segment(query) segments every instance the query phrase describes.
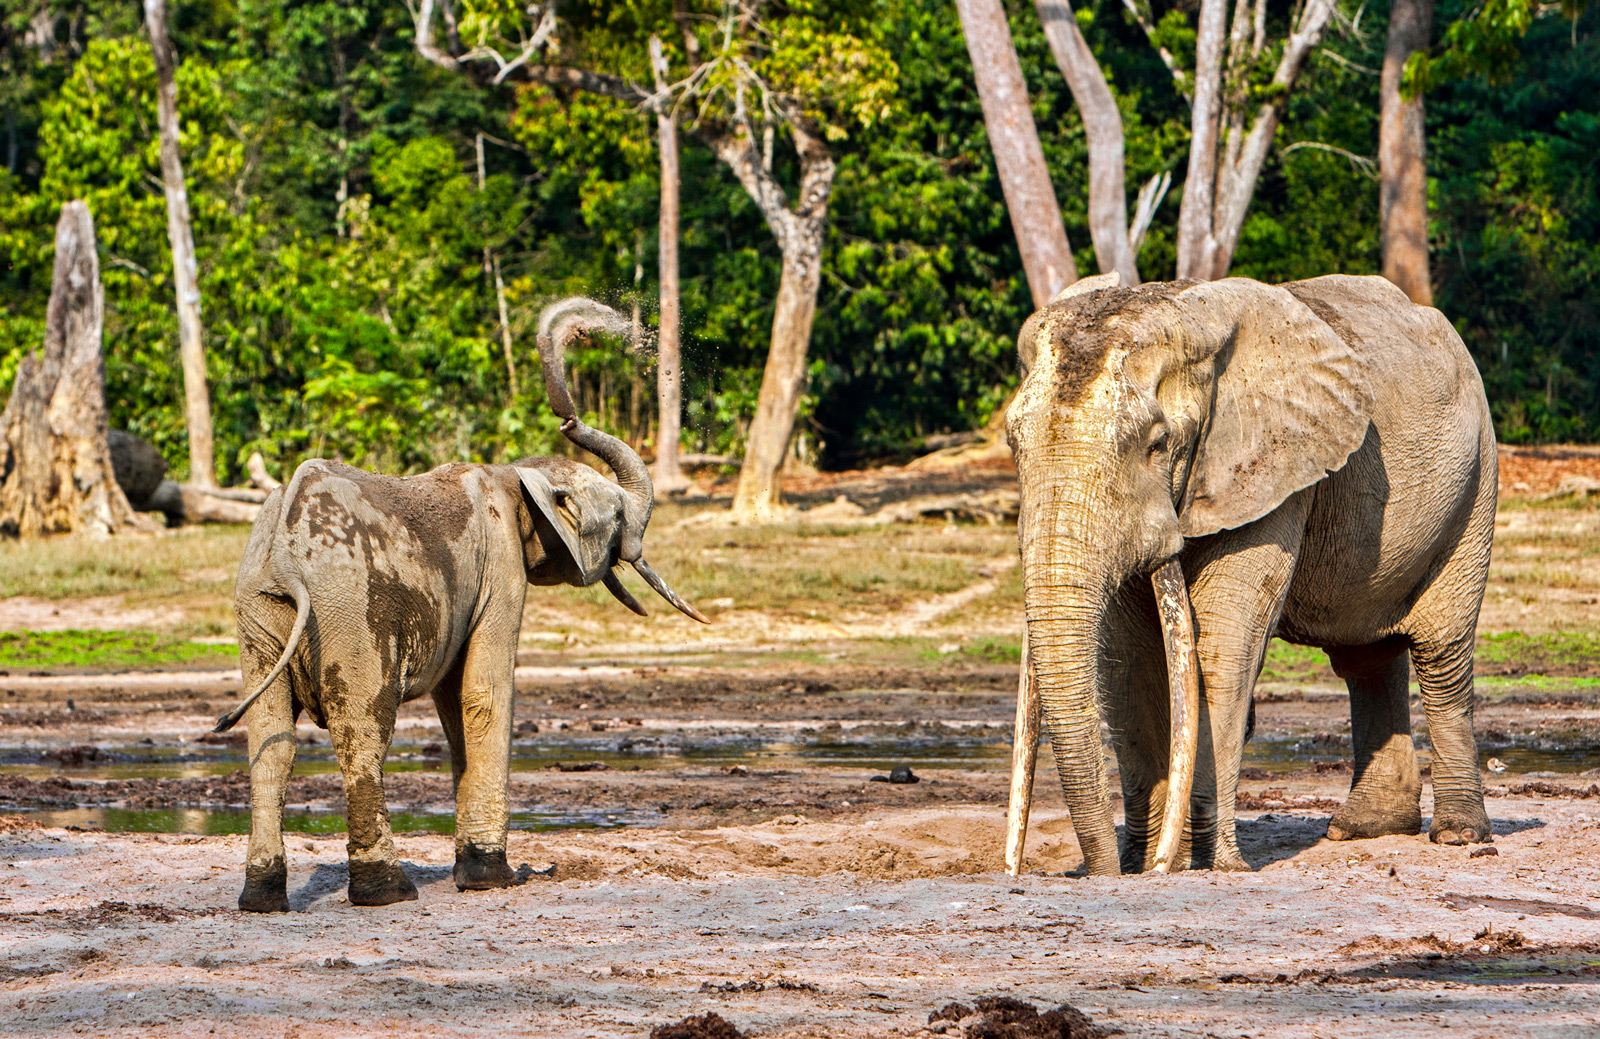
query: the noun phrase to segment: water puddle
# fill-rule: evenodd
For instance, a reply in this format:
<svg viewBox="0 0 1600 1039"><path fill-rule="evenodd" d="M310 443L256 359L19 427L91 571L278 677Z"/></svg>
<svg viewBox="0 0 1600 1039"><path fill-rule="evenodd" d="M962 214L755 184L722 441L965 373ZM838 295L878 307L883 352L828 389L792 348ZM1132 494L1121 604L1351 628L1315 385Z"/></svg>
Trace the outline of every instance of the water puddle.
<svg viewBox="0 0 1600 1039"><path fill-rule="evenodd" d="M56 810L23 810L18 812L42 826L125 833L172 833L210 835L249 834L250 812L244 808L205 808L133 809L100 807ZM655 824L660 817L649 813L576 813L537 809L511 813L512 830L539 832L567 830L593 830ZM343 813L286 810L283 817L283 830L295 833L345 833L347 828ZM390 811L391 829L397 833L414 832L454 834L456 821L453 812L411 813Z"/></svg>

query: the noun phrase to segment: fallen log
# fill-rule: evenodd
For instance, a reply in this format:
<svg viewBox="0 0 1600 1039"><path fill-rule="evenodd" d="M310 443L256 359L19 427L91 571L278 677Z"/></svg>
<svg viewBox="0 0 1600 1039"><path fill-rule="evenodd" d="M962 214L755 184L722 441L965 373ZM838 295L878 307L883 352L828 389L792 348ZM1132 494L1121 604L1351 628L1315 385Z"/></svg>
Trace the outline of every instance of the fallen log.
<svg viewBox="0 0 1600 1039"><path fill-rule="evenodd" d="M196 485L164 480L148 501L149 509L164 513L170 526L203 522L228 523L253 523L260 511L260 502L266 498L265 493L246 489L203 488Z"/></svg>

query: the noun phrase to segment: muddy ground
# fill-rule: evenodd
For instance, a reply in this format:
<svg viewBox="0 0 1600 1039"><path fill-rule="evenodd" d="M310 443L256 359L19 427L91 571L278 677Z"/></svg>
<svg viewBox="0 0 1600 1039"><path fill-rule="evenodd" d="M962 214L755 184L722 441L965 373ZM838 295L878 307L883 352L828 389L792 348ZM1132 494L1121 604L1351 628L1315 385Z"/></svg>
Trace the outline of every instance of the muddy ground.
<svg viewBox="0 0 1600 1039"><path fill-rule="evenodd" d="M765 530L728 530L678 505L658 514L651 557L718 621L703 629L668 613L638 620L596 592L530 595L519 668L511 857L526 882L508 891L462 894L453 888L449 765L427 700L405 707L385 782L400 849L421 900L374 910L346 904L342 785L324 733L305 723L288 796L291 913L269 918L238 914L248 790L241 734L206 735L241 689L225 658L191 671L0 666L0 1034L339 1036L374 1034L640 1037L687 1016L715 1012L752 1037L923 1036L931 1010L992 995L1081 1008L1103 1030L1135 1036L1600 1036L1600 653L1600 516L1590 504L1536 499L1600 464L1593 451L1531 449L1504 453L1501 489L1519 498L1502 511L1481 634L1476 724L1496 841L1480 848L1433 847L1421 836L1331 844L1323 832L1350 783L1348 700L1322 662L1292 654L1270 658L1239 798L1240 842L1253 873L1087 878L1045 749L1023 876L1000 870L1020 591L1013 526L955 516L890 527L852 526L852 516L927 495L989 495L1012 479L1003 464L957 474L900 470L815 477L790 497L838 517ZM107 551L49 542L42 561L0 552L0 630L138 629L230 648L229 573L243 534L211 533ZM910 765L918 783L882 782L896 765ZM1413 722L1426 761L1427 725Z"/></svg>
<svg viewBox="0 0 1600 1039"><path fill-rule="evenodd" d="M928 1013L953 1000L1008 994L1042 1006L1069 1003L1125 1035L1308 1036L1590 1036L1600 1031L1600 774L1511 768L1485 773L1496 836L1492 854L1429 845L1424 836L1331 844L1321 834L1349 782L1347 701L1332 685L1267 685L1258 702L1257 746L1278 748L1249 768L1240 800L1242 850L1257 872L1088 879L1051 773L1042 769L1024 876L1004 875L999 856L1014 671L1006 665L941 669L783 666L721 668L668 666L521 669L518 750L531 764L513 775L513 804L557 809L598 828L514 832L510 850L527 883L504 892L458 894L450 880L451 837L413 829L397 841L421 901L377 910L349 907L341 834L291 834L291 914L260 918L235 911L245 837L163 833L118 834L38 825L38 815L13 814L0 838L0 1034L432 1035L645 1036L656 1026L712 1009L752 1036L924 1036ZM204 813L246 800L238 747L202 742L209 719L228 699L230 676L194 674L162 685L158 677L81 679L69 712L51 678L13 679L0 739L15 761L98 742L105 759L12 768L0 777L0 804L65 812L98 805ZM1564 692L1498 695L1481 704L1477 722L1489 756L1545 755L1600 745L1600 697L1581 684ZM387 785L397 822L449 809L448 765L437 755L438 723L417 704L407 707ZM302 774L290 786L291 811L342 810L342 783L324 768L325 734L303 726ZM200 776L106 778L140 769L116 756L137 747L189 760ZM898 759L914 763L918 784L875 782Z"/></svg>

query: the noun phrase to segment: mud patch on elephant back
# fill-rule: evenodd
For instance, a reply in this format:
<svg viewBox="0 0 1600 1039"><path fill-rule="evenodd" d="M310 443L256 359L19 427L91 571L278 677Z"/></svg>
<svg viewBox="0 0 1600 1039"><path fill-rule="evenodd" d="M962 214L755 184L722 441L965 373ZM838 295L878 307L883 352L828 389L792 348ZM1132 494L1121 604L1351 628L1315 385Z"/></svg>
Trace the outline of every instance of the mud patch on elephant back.
<svg viewBox="0 0 1600 1039"><path fill-rule="evenodd" d="M1173 299L1191 283L1185 282L1151 284L1129 289L1104 289L1073 297L1049 308L1048 318L1057 374L1056 392L1058 401L1066 406L1077 403L1095 378L1104 370L1104 359L1114 345L1131 337L1130 324L1157 307Z"/></svg>

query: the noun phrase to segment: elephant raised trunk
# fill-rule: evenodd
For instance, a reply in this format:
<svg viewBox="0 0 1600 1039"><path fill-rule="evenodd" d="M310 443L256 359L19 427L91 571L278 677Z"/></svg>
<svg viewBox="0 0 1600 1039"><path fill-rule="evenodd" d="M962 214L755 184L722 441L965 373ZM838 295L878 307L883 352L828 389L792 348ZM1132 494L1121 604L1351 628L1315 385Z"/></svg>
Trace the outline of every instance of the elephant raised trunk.
<svg viewBox="0 0 1600 1039"><path fill-rule="evenodd" d="M670 587L642 557L643 535L653 510L654 490L648 470L640 457L623 441L585 424L579 417L565 378L565 350L571 340L599 331L628 338L632 327L613 309L586 297L573 297L545 306L540 315L537 343L547 392L553 410L562 420L561 431L572 443L592 452L610 465L625 496L617 559L631 564L649 586L681 612L704 624L710 621ZM644 612L608 571L604 582L617 598L636 612Z"/></svg>

